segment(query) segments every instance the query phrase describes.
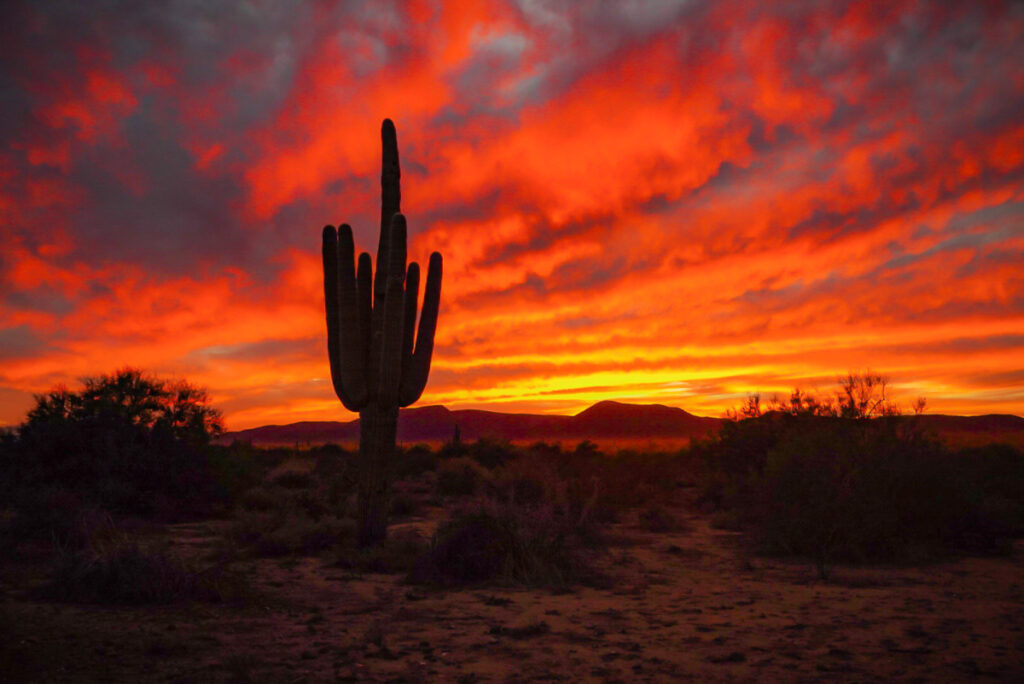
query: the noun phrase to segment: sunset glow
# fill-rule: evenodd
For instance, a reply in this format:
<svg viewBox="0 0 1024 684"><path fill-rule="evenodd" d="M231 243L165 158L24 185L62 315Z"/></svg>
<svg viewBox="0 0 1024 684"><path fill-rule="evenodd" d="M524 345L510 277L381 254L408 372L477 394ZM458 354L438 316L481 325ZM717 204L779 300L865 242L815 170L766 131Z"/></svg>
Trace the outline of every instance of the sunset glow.
<svg viewBox="0 0 1024 684"><path fill-rule="evenodd" d="M397 126L402 165L402 207L409 220L410 258L424 265L431 250L444 254L444 284L431 378L419 405L572 414L602 399L674 405L700 415L721 415L751 392L787 394L794 387L829 390L838 375L870 369L888 376L905 405L922 395L936 414L1024 413L1024 4L1007 2L788 2L661 0L646 2L372 2L86 3L69 1L4 3L0 76L0 426L21 423L35 393L128 365L206 386L230 429L313 420L351 420L330 389L319 242L323 224L351 223L359 251L377 249L381 119L391 117Z"/></svg>

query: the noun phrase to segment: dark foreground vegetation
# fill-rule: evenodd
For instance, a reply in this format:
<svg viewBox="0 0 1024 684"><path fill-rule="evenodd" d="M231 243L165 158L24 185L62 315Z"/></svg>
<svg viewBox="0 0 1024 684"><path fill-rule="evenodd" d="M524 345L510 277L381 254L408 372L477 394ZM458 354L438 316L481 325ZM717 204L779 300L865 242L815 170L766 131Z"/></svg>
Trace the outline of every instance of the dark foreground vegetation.
<svg viewBox="0 0 1024 684"><path fill-rule="evenodd" d="M109 603L164 603L187 599L221 601L245 596L244 579L231 569L242 558L321 556L332 566L358 573L402 573L410 583L441 587L495 583L554 588L610 582L594 561L608 548L611 524L629 517L651 533L680 529L679 511L709 513L717 526L742 532L755 552L811 559L824 577L834 563L915 562L961 553L1002 553L1024 532L1024 455L1014 447L996 444L954 451L918 428L914 416L900 416L884 399L884 386L869 377L850 377L835 398L824 400L799 393L763 412L756 397L717 436L675 453L603 453L587 441L571 449L544 443L522 446L490 441L399 448L388 470L395 485L389 506L392 532L383 544L359 549L356 522L357 461L354 454L332 444L304 450L211 445L221 423L200 389L158 380L131 369L88 381L80 393L59 389L41 397L21 430L4 436L0 453L3 543L11 559L49 549L52 571L41 595L58 600ZM200 556L185 558L159 541L160 525L207 519L223 520L223 543Z"/></svg>
<svg viewBox="0 0 1024 684"><path fill-rule="evenodd" d="M882 377L848 376L835 396L824 399L796 391L787 404L776 401L764 412L755 396L714 439L692 446L689 454L702 462L702 501L722 527L750 533L750 542L762 553L813 558L823 576L832 562L920 561L954 553L1006 553L1012 539L1024 535L1024 453L1012 446L1000 443L952 450L920 427L918 415L903 416L885 397Z"/></svg>

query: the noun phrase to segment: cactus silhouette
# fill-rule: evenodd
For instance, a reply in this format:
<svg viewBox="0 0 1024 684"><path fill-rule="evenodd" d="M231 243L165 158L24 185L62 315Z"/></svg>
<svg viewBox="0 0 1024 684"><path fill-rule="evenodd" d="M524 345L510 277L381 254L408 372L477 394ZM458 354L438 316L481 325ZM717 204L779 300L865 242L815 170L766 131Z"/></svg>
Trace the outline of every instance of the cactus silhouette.
<svg viewBox="0 0 1024 684"><path fill-rule="evenodd" d="M386 537L388 493L388 466L394 454L399 407L409 406L420 397L428 379L438 314L442 273L442 257L438 252L431 253L418 332L416 328L419 267L414 261L406 267L407 229L405 217L400 213L400 172L396 132L393 123L386 118L382 125L381 221L375 274L371 273L370 254L362 252L355 267L353 234L350 225L326 226L323 231L323 260L329 360L334 390L346 409L360 413L358 541L361 547L376 544Z"/></svg>

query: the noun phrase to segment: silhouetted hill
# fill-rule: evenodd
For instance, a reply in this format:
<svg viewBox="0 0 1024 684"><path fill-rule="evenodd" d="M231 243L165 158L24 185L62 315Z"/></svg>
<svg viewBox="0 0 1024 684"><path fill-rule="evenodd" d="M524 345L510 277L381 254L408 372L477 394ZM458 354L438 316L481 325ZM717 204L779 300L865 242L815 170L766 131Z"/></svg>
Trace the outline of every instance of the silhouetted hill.
<svg viewBox="0 0 1024 684"><path fill-rule="evenodd" d="M931 415L926 414L918 418L926 428L941 434L952 431L975 432L1024 432L1024 417L1006 414L991 414L979 416L965 416Z"/></svg>
<svg viewBox="0 0 1024 684"><path fill-rule="evenodd" d="M400 410L397 439L402 442L443 441L451 438L457 424L464 440L490 438L520 441L604 439L687 438L706 435L718 429L723 419L695 416L681 409L659 405L635 405L605 400L574 416L502 413L480 410L463 410L451 411L442 406L429 406ZM285 425L273 425L226 433L219 441L230 442L235 440L257 444L279 444L339 442L358 441L360 423L357 419L349 422L302 422Z"/></svg>
<svg viewBox="0 0 1024 684"><path fill-rule="evenodd" d="M249 442L255 445L306 443L317 443L340 442L358 440L359 434L357 421L353 423L304 421L285 425L271 425L225 433L216 441L223 443L229 443L234 441Z"/></svg>
<svg viewBox="0 0 1024 684"><path fill-rule="evenodd" d="M574 416L502 413L480 410L450 410L442 406L428 406L400 410L397 439L404 443L445 441L451 438L457 424L464 440L490 438L517 441L580 441L586 439L642 440L647 439L686 439L711 434L718 430L724 419L695 416L680 408L658 405L637 405L603 400ZM1024 418L1013 415L954 416L942 415L924 415L919 418L925 430L962 443L1005 440L1015 443L1024 443ZM348 422L302 422L285 425L273 425L226 433L219 441L226 443L236 440L257 444L306 444L359 441L359 423L358 419Z"/></svg>
<svg viewBox="0 0 1024 684"><path fill-rule="evenodd" d="M1008 443L1024 449L1024 418L1015 415L999 414L990 414L978 416L925 415L918 417L926 431L936 434L945 442L953 447L974 446L997 442Z"/></svg>
<svg viewBox="0 0 1024 684"><path fill-rule="evenodd" d="M679 408L655 404L651 405L637 405L603 400L571 418L570 425L572 436L582 438L632 438L655 437L686 437L703 436L717 430L722 422L719 418L698 417Z"/></svg>

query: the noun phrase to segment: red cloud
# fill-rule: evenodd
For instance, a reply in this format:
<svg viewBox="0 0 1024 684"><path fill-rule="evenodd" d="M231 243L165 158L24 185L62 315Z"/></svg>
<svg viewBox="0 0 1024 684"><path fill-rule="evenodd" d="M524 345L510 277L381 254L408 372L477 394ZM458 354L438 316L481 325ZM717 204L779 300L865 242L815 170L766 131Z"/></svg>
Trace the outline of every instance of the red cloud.
<svg viewBox="0 0 1024 684"><path fill-rule="evenodd" d="M269 422L341 417L325 377L322 300L317 238L322 224L350 221L361 249L376 249L380 120L388 115L398 124L413 259L441 250L446 270L434 373L422 402L523 410L576 410L603 397L676 404L702 413L720 413L751 391L782 392L867 366L890 375L907 398L926 395L934 411L1024 413L1013 375L1024 346L1024 283L1018 273L1024 250L1019 228L1024 217L1024 77L1016 64L1024 18L1010 3L942 4L855 2L774 7L748 1L643 6L630 16L609 3L558 8L424 1L407 5L310 5L289 13L252 16L224 6L206 18L153 14L83 15L68 7L30 8L24 40L4 47L15 87L0 162L3 258L0 262L0 347L10 337L0 388L22 396L124 363L181 375L210 387L233 429ZM0 409L0 421L17 422L25 402Z"/></svg>

